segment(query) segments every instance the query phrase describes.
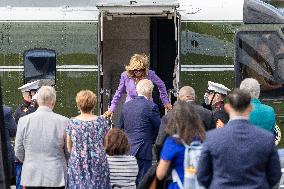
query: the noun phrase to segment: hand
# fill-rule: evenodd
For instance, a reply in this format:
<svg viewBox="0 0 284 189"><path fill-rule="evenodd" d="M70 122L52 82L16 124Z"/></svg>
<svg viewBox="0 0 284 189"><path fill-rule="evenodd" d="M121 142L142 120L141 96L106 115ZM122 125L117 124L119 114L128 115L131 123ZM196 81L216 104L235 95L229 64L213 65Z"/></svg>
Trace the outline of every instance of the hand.
<svg viewBox="0 0 284 189"><path fill-rule="evenodd" d="M172 109L172 105L170 103L165 105L164 106L167 111Z"/></svg>
<svg viewBox="0 0 284 189"><path fill-rule="evenodd" d="M113 112L109 110L107 111L102 115L107 118L108 118L112 116Z"/></svg>

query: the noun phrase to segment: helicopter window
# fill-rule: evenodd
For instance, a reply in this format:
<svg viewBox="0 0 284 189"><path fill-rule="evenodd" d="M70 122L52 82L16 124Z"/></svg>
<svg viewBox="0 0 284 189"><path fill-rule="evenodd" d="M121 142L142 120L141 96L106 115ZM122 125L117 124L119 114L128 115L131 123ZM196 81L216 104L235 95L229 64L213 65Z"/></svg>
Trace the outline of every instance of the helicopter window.
<svg viewBox="0 0 284 189"><path fill-rule="evenodd" d="M237 38L236 43L237 43L236 54L236 62L235 66L236 72L236 81L237 87L243 79L248 78L252 78L257 79L260 84L261 90L261 97L268 98L273 98L277 97L284 96L284 86L283 88L284 80L284 41L279 34L275 31L242 31L237 34Z"/></svg>
<svg viewBox="0 0 284 189"><path fill-rule="evenodd" d="M24 52L24 75L25 83L35 80L41 79L49 81L51 85L55 84L56 66L56 55L54 50L44 49L33 49Z"/></svg>
<svg viewBox="0 0 284 189"><path fill-rule="evenodd" d="M191 40L191 44L193 48L197 48L199 44L198 43L196 40Z"/></svg>
<svg viewBox="0 0 284 189"><path fill-rule="evenodd" d="M277 63L277 67L278 67L277 73L280 79L283 80L284 80L284 59L279 59Z"/></svg>

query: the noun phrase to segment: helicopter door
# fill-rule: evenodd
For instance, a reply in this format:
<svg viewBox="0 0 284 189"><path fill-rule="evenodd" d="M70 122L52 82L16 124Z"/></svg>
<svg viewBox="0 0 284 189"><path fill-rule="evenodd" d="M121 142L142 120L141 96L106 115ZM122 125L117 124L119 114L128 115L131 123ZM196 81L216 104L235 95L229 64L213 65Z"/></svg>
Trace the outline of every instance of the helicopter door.
<svg viewBox="0 0 284 189"><path fill-rule="evenodd" d="M172 19L175 26L174 33L174 39L176 43L175 50L174 48L175 56L171 64L173 68L172 69L171 75L175 74L175 87L173 87L172 81L170 89L177 88L179 80L179 25L180 21L179 16L176 11L178 4L175 4L174 1L165 3L151 2L146 0L142 2L134 1L110 1L106 0L101 3L96 4L100 12L99 17L99 28L98 32L99 38L99 56L98 60L99 70L99 84L101 95L99 95L100 108L100 113L103 113L107 109L118 85L121 73L125 70L124 66L128 63L131 56L136 53L145 53L150 56L152 63L152 56L155 51L151 52L151 31L150 27L152 18ZM117 113L121 108L122 102L117 108ZM168 66L160 64L159 66Z"/></svg>

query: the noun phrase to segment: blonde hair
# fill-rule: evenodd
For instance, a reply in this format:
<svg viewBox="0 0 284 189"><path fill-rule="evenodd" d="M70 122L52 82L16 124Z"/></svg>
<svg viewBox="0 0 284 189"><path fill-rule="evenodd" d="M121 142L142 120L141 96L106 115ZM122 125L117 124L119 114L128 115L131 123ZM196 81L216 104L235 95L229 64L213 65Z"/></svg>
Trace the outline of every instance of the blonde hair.
<svg viewBox="0 0 284 189"><path fill-rule="evenodd" d="M134 72L132 71L136 70L140 70L144 69L145 70L142 76L143 77L145 77L149 68L149 59L147 55L143 53L141 54L134 54L131 58L129 63L125 68L129 77L135 77Z"/></svg>
<svg viewBox="0 0 284 189"><path fill-rule="evenodd" d="M97 97L96 94L89 90L81 90L81 91L77 93L76 98L76 103L78 108L84 113L88 113L94 110L97 101Z"/></svg>

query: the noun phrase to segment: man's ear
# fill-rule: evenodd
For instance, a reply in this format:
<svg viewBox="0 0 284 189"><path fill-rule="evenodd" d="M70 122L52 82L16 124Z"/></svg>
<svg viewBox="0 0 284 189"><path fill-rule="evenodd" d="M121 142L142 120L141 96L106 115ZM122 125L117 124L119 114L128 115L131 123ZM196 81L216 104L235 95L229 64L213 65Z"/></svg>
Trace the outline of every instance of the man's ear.
<svg viewBox="0 0 284 189"><path fill-rule="evenodd" d="M247 112L250 113L253 109L252 105L250 103L247 109Z"/></svg>
<svg viewBox="0 0 284 189"><path fill-rule="evenodd" d="M51 106L51 109L54 109L56 102L57 101L53 101L51 104L52 108Z"/></svg>
<svg viewBox="0 0 284 189"><path fill-rule="evenodd" d="M231 105L227 103L224 105L224 108L225 112L229 113L231 109Z"/></svg>
<svg viewBox="0 0 284 189"><path fill-rule="evenodd" d="M153 97L152 94L154 93L152 92L148 94L147 93L147 97L150 99L154 98Z"/></svg>

